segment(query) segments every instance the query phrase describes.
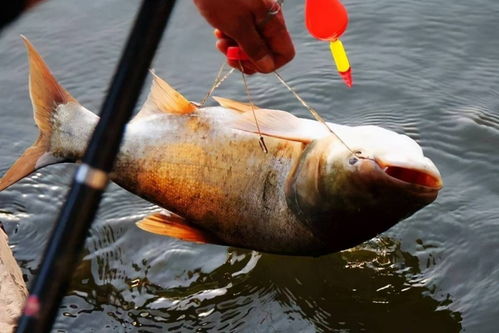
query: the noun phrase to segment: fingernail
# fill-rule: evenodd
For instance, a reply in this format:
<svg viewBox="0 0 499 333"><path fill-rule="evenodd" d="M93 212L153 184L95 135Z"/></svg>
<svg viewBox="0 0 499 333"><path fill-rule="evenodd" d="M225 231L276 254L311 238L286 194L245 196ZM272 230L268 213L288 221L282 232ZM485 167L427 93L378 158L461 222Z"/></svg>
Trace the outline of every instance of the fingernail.
<svg viewBox="0 0 499 333"><path fill-rule="evenodd" d="M256 61L256 64L259 70L263 72L270 72L274 70L275 66L273 59L270 55L265 55L264 57Z"/></svg>
<svg viewBox="0 0 499 333"><path fill-rule="evenodd" d="M223 35L222 31L218 29L214 29L214 31L213 32L215 37L218 38L222 38L223 36Z"/></svg>

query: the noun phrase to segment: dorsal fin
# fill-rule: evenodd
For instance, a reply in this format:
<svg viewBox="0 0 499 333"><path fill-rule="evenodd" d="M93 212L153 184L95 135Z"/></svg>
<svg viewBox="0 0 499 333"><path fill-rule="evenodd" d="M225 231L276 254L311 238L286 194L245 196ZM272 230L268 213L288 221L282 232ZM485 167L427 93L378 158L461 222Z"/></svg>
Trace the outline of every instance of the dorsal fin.
<svg viewBox="0 0 499 333"><path fill-rule="evenodd" d="M215 96L213 96L213 98L220 106L231 109L241 112L247 112L252 110L252 108L251 104L245 103L240 102L226 98ZM255 109L259 109L260 108L255 105L253 105L254 110Z"/></svg>
<svg viewBox="0 0 499 333"><path fill-rule="evenodd" d="M255 115L257 119L261 134L269 136L294 141L309 143L313 140L328 134L327 129L318 122L311 120L299 118L285 111L268 109L255 109ZM231 125L233 128L254 133L259 133L256 125L254 116L252 112L246 112L238 115Z"/></svg>
<svg viewBox="0 0 499 333"><path fill-rule="evenodd" d="M188 114L193 112L197 109L195 105L188 101L186 98L173 88L165 81L151 71L153 78L151 89L146 101L137 116L142 116L156 112L162 112L176 114Z"/></svg>

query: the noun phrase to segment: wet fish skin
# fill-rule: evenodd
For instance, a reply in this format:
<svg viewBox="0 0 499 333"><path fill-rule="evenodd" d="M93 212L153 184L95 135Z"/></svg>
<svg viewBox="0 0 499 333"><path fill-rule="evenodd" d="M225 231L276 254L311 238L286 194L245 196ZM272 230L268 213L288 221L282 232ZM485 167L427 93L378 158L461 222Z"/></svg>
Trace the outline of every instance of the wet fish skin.
<svg viewBox="0 0 499 333"><path fill-rule="evenodd" d="M313 235L287 206L284 189L289 171L300 157L303 147L303 143L272 138L265 138L270 154L264 154L258 145L257 136L219 125L234 116L233 111L217 107L197 110L195 114L181 116L162 113L147 115L134 120L127 126L124 140L110 178L124 188L160 206L178 214L194 224L208 230L229 245L282 253L305 253L320 247ZM60 127L54 128L51 146L61 160L70 156L75 160L81 159L85 145L98 118L89 111L80 106L68 105L59 108L54 116ZM247 163L237 163L243 159ZM78 122L70 121L77 118Z"/></svg>
<svg viewBox="0 0 499 333"><path fill-rule="evenodd" d="M112 180L126 189L183 217L173 224L162 217L151 219L163 234L190 240L199 240L275 253L294 255L322 255L353 246L374 236L433 201L442 185L438 171L431 161L424 156L419 145L408 137L374 126L351 127L329 124L349 145L349 149L327 131L322 124L309 120L297 118L283 111L258 109L257 114L269 153L264 155L258 144L258 136L248 106L234 101L219 99L222 106L197 109L165 82L155 76L149 97L140 112L127 126L123 143L111 176ZM82 106L58 84L33 46L25 39L30 61L30 95L34 106L35 120L41 132L40 137L11 168L0 181L0 191L39 168L58 162L80 160L91 133L98 120L97 116ZM357 150L363 156L358 159Z"/></svg>

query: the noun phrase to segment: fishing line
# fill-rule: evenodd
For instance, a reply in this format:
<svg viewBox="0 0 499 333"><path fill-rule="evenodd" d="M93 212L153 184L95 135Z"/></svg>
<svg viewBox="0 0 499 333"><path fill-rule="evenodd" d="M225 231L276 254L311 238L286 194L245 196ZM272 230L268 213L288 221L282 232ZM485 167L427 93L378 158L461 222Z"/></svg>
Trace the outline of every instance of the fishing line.
<svg viewBox="0 0 499 333"><path fill-rule="evenodd" d="M274 74L280 83L284 85L293 95L312 115L317 121L324 125L329 132L338 139L341 144L355 156L359 158L364 158L359 151L353 151L346 143L327 123L316 110L312 107L302 98L298 94L282 77L277 71L273 71ZM249 88L246 77L243 71L243 67L241 62L239 59L239 64L241 72L245 90L251 109L259 137L259 145L265 153L268 153L268 149L265 143L256 114L254 105ZM203 106L216 89L234 72L234 68L231 68L223 77L222 74L225 68L225 61L221 66L211 87L198 106Z"/></svg>
<svg viewBox="0 0 499 333"><path fill-rule="evenodd" d="M328 131L338 139L342 145L354 155L359 158L364 158L359 151L353 151L339 135L334 131L331 128L318 112L312 107L302 98L298 94L282 77L277 71L273 71L274 74L280 83L284 85L293 95L312 115L316 120L324 125ZM241 62L239 62L246 94L249 101L252 112L259 137L259 143L262 149L267 154L268 150L261 132L258 120L256 116L255 108L253 102L245 74L242 72L243 68ZM235 69L231 68L226 74L222 76L223 71L225 68L225 63L222 64L210 89L206 95L200 103L200 106L203 106L216 89L232 74Z"/></svg>
<svg viewBox="0 0 499 333"><path fill-rule="evenodd" d="M317 111L313 108L301 98L298 94L281 76L277 71L273 71L276 77L294 96L312 115L315 119L324 125L330 133L336 137L352 154L358 157L362 157L358 151L354 152L337 133L335 133Z"/></svg>
<svg viewBox="0 0 499 333"><path fill-rule="evenodd" d="M264 153L268 153L268 149L265 143L259 124L256 114L255 109L245 75L243 69L241 61L239 60L239 65L241 72L245 89L247 96L251 109L257 130L259 137L259 144L261 148ZM205 104L207 100L212 94L220 85L234 70L234 67L229 71L222 77L221 76L225 66L225 61L221 66L218 72L215 80L205 97L201 100L200 105L201 107ZM267 12L267 14L263 21L259 23L259 27L262 27L267 24L269 20L280 12L284 0L275 0L272 5Z"/></svg>
<svg viewBox="0 0 499 333"><path fill-rule="evenodd" d="M210 89L203 99L201 101L199 104L200 107L204 106L208 99L219 86L233 73L234 69L235 68L232 68L222 77L223 70L225 69L225 62L223 62L219 69L219 70L215 79Z"/></svg>
<svg viewBox="0 0 499 333"><path fill-rule="evenodd" d="M251 96L250 92L243 69L243 67L241 61L239 61L239 64L243 80L244 85L248 100L250 104L251 109L255 123L259 137L259 142L260 146L264 153L268 153L268 149L266 145L260 129L259 123L257 119L254 105Z"/></svg>
<svg viewBox="0 0 499 333"><path fill-rule="evenodd" d="M258 120L256 116L255 107L252 101L251 95L249 89L244 72L243 71L243 66L239 60L239 65L240 67L244 85L248 100L249 101L253 116L259 137L259 144L261 148L264 153L268 153L268 149L266 145L262 134L260 128ZM223 62L212 85L208 92L199 104L199 107L202 107L213 93L221 84L224 81L232 74L235 69L231 68L226 74L222 76L223 71L225 67L225 62Z"/></svg>

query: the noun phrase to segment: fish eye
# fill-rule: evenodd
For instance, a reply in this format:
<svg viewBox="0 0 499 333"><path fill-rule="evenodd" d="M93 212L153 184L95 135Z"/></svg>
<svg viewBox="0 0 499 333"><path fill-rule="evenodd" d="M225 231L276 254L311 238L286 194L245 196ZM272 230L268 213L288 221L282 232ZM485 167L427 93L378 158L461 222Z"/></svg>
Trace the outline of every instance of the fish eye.
<svg viewBox="0 0 499 333"><path fill-rule="evenodd" d="M358 158L354 157L351 157L349 160L349 164L352 165L356 164L358 162Z"/></svg>

